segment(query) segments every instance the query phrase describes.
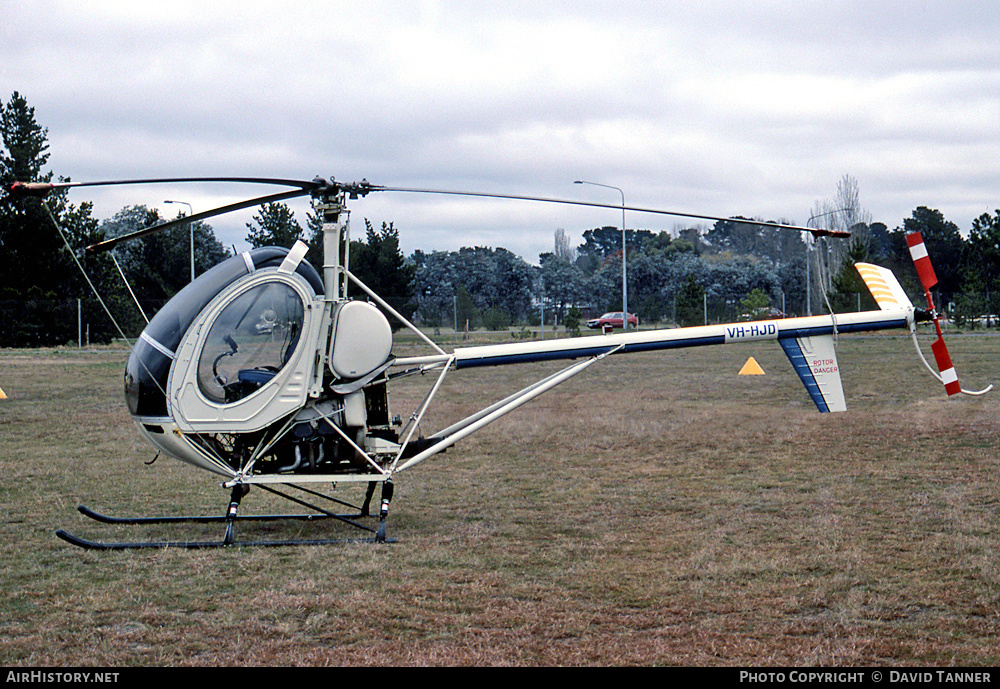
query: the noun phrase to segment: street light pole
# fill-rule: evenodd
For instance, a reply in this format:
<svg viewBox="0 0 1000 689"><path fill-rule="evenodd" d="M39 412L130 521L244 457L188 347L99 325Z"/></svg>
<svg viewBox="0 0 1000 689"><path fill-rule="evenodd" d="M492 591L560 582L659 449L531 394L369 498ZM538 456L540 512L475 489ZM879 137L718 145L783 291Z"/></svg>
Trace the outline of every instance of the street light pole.
<svg viewBox="0 0 1000 689"><path fill-rule="evenodd" d="M627 276L626 262L626 230L625 213L626 209L624 192L619 188L614 186L581 180L576 180L574 184L585 184L617 190L621 196L622 202L622 276L623 298L623 331L627 332L628 326Z"/></svg>
<svg viewBox="0 0 1000 689"><path fill-rule="evenodd" d="M188 224L190 233L190 262L191 282L195 279L194 245L194 225L189 220ZM188 206L189 211L188 216L193 215L193 209L190 203L172 200L165 200L164 203L169 204L180 204Z"/></svg>
<svg viewBox="0 0 1000 689"><path fill-rule="evenodd" d="M807 315L812 317L811 300L811 283L810 266L811 262L810 239L807 235L806 240L806 277L807 299ZM805 227L812 227L811 223L816 219L827 216L847 210L848 209L837 209L811 216L807 222Z"/></svg>

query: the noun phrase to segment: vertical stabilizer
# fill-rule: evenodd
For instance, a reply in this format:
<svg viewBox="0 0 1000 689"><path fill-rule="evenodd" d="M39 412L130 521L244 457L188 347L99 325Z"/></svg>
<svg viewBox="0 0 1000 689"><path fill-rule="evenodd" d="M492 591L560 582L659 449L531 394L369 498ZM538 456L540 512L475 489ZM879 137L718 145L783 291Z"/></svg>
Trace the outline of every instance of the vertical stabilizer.
<svg viewBox="0 0 1000 689"><path fill-rule="evenodd" d="M846 404L842 386L834 343L832 334L817 336L779 339L780 344L807 391L820 412L835 412L846 411Z"/></svg>
<svg viewBox="0 0 1000 689"><path fill-rule="evenodd" d="M890 270L869 263L856 263L855 266L881 310L914 309L912 304L894 275Z"/></svg>

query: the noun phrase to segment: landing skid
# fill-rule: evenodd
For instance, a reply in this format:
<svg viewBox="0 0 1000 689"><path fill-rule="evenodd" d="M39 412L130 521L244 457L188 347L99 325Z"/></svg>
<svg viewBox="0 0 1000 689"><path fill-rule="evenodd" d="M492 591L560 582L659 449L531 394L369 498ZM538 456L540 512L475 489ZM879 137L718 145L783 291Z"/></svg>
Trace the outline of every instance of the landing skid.
<svg viewBox="0 0 1000 689"><path fill-rule="evenodd" d="M363 506L357 508L345 502L299 486L291 486L310 494L341 505L354 508L356 512L345 514L335 513L265 485L259 485L262 489L315 511L311 513L293 514L237 515L239 504L246 491L241 485L233 489L226 515L165 516L149 517L114 517L97 512L83 505L78 506L79 513L99 523L118 525L143 525L188 523L223 524L226 532L221 540L183 540L107 542L85 539L59 528L56 533L57 537L75 546L90 550L162 549L167 548L200 549L232 547L260 547L345 544L355 542L382 543L394 543L396 539L387 539L385 535L386 518L392 495L392 483L383 483L382 500L377 529L356 521L371 516L370 505L375 485L370 483ZM238 540L235 535L236 523L296 521L316 521L334 519L349 526L373 535L359 538L251 540Z"/></svg>

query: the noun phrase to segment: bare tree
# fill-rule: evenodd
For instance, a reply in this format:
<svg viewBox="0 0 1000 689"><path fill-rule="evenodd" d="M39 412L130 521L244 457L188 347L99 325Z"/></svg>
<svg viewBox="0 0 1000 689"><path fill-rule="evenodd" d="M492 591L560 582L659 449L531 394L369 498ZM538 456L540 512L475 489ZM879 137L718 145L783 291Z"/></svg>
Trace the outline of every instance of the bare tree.
<svg viewBox="0 0 1000 689"><path fill-rule="evenodd" d="M815 203L811 211L810 226L850 232L852 239L808 238L806 244L810 247L811 297L812 302L831 291L833 277L847 254L852 242L860 242L867 248L870 241L871 214L861 206L858 180L846 173L838 182L835 198Z"/></svg>
<svg viewBox="0 0 1000 689"><path fill-rule="evenodd" d="M861 206L859 186L857 180L851 176L845 174L838 183L834 205L842 211L841 218L845 226L843 229L851 232L853 237L862 242L867 247L870 241L869 225L871 224L871 214Z"/></svg>
<svg viewBox="0 0 1000 689"><path fill-rule="evenodd" d="M569 263L574 263L576 256L576 250L571 248L568 235L562 227L555 230L554 245L554 256Z"/></svg>

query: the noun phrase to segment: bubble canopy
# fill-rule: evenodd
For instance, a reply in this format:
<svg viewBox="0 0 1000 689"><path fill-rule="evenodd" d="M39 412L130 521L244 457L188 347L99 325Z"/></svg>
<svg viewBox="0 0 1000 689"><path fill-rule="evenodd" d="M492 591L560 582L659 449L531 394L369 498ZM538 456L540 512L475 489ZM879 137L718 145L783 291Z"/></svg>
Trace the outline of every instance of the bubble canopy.
<svg viewBox="0 0 1000 689"><path fill-rule="evenodd" d="M256 270L280 265L289 251L280 247L264 247L229 258L200 276L184 288L154 316L132 349L125 371L125 395L130 413L135 417L150 418L170 417L166 392L171 367L176 352L186 333L203 309L227 286ZM243 303L245 309L256 297L261 306L254 314L254 322L244 324L248 336L260 337L266 335L268 342L275 341L268 354L249 367L267 371L267 367L279 367L292 352L301 332L301 301L294 297L298 304L298 328L294 327L295 307L286 303L287 295L281 296L281 290L255 289L238 297L224 312L228 320L240 309L234 305ZM301 261L295 271L308 282L316 294L323 294L323 285L318 273L307 261ZM225 401L223 386L209 380L201 388L211 400ZM267 309L261 300L278 305L284 318L278 318L278 310L274 308L274 321L267 321L271 314L263 314ZM219 330L222 342L228 334ZM247 297L250 302L240 302Z"/></svg>
<svg viewBox="0 0 1000 689"><path fill-rule="evenodd" d="M207 399L217 403L232 403L250 394L271 379L291 358L302 332L304 308L301 298L289 285L278 282L268 282L251 288L231 301L214 320L199 356L198 371L198 386Z"/></svg>

